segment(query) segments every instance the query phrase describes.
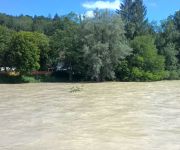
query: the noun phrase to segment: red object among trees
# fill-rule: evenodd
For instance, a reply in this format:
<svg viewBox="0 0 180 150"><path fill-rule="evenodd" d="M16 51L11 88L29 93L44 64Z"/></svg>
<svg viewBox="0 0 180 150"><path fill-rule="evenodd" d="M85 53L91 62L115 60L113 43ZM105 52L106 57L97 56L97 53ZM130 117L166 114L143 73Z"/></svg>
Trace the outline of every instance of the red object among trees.
<svg viewBox="0 0 180 150"><path fill-rule="evenodd" d="M35 75L48 75L52 74L52 71L32 71L32 73L30 74Z"/></svg>

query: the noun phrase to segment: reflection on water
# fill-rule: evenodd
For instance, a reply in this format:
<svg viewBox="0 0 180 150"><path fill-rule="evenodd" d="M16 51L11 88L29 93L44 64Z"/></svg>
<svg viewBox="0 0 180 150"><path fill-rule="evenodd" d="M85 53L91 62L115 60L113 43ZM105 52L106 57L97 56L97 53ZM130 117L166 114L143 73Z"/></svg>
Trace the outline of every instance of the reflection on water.
<svg viewBox="0 0 180 150"><path fill-rule="evenodd" d="M180 81L161 81L163 82L145 83L118 83L78 84L33 84L11 85L0 85L0 150L180 150ZM81 89L76 92L70 92L73 86Z"/></svg>

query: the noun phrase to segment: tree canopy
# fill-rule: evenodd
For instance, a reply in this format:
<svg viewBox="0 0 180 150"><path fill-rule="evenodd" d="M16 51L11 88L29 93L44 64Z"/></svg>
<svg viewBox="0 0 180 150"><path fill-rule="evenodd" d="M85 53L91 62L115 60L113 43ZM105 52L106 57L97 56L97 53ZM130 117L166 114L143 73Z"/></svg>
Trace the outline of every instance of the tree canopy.
<svg viewBox="0 0 180 150"><path fill-rule="evenodd" d="M92 80L101 81L110 80L133 81L148 81L166 79L180 79L180 10L163 20L160 25L149 22L146 16L147 10L142 0L123 0L123 1L119 9L115 12L104 10L95 10L92 19L86 16L78 15L72 12L66 15L61 16L57 14L53 17L36 16L32 17L27 15L13 16L0 13L0 64L1 70L8 68L11 70L13 68L22 74L31 74L33 70L47 71L52 68L55 73L59 72L64 73L70 81L77 80Z"/></svg>
<svg viewBox="0 0 180 150"><path fill-rule="evenodd" d="M118 63L131 53L131 49L128 45L126 39L124 35L125 31L124 30L124 25L121 19L116 15L110 13L110 12L106 11L104 12L95 12L95 17L91 19L87 18L88 19L83 20L82 24L81 33L81 38L83 45L82 49L83 48L86 61L87 71L87 76L88 76L92 79L99 80L103 80L107 79L111 80L115 78L115 68Z"/></svg>
<svg viewBox="0 0 180 150"><path fill-rule="evenodd" d="M16 33L12 38L9 48L9 50L6 55L9 60L8 68L9 67L15 67L21 74L25 74L31 72L31 71L39 69L40 65L39 64L39 55L40 51L38 48L38 47L34 41L35 41L33 33L29 32L18 32L20 33Z"/></svg>

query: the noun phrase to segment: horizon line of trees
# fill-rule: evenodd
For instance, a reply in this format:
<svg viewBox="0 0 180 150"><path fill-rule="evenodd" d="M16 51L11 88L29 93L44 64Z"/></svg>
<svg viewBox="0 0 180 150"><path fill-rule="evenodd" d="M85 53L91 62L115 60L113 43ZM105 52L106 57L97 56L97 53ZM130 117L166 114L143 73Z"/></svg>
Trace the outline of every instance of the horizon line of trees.
<svg viewBox="0 0 180 150"><path fill-rule="evenodd" d="M64 67L70 81L77 79L80 80L85 80L104 81L109 80L132 81L153 81L165 79L180 79L180 10L176 11L174 15L170 16L159 25L150 23L146 17L147 12L146 7L143 3L143 0L124 0L119 9L114 12L106 10L94 10L94 18L81 17L74 13L70 13L64 16L60 16L56 14L53 18L40 16L12 16L0 13L0 67L14 68L22 75L27 75L36 70L48 70L48 68L54 68L60 64Z"/></svg>

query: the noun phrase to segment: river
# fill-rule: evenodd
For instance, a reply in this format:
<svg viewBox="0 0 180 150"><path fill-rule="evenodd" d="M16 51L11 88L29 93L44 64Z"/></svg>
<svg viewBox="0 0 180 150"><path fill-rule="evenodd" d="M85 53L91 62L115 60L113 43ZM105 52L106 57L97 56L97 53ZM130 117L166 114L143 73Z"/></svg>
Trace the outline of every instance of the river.
<svg viewBox="0 0 180 150"><path fill-rule="evenodd" d="M88 83L48 83L26 84L0 84L0 150L180 150L180 81L161 81L159 82L141 82L137 83L133 82L125 83L127 82Z"/></svg>

